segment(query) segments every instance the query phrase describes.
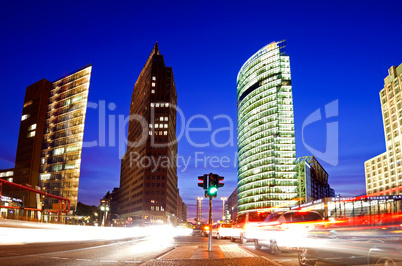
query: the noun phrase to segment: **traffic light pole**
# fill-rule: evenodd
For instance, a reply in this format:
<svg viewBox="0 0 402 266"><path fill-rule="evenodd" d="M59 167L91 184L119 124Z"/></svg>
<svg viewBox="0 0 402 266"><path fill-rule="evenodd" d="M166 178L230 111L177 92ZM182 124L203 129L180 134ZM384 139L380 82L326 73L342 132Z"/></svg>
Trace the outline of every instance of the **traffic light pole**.
<svg viewBox="0 0 402 266"><path fill-rule="evenodd" d="M208 247L208 251L212 251L212 196L209 196L209 232Z"/></svg>

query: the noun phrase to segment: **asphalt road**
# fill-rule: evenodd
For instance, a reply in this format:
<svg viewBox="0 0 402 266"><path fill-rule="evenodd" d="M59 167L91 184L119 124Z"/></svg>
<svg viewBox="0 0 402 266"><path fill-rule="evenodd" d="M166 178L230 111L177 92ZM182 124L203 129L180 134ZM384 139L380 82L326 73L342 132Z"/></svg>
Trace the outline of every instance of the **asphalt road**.
<svg viewBox="0 0 402 266"><path fill-rule="evenodd" d="M172 229L144 228L106 228L60 227L36 224L19 224L15 227L9 224L0 223L0 265L139 265L143 264L150 265L196 265L197 261L191 260L177 262L157 260L163 255L180 246L208 246L208 238L200 236L182 235ZM237 244L244 250L254 253L257 257L251 258L216 260L205 260L201 262L205 265L275 265L298 266L297 253L284 252L279 255L271 255L268 249L255 250L253 243ZM229 239L213 239L213 246L234 245ZM317 265L330 265L320 263ZM114 238L109 235L113 233Z"/></svg>

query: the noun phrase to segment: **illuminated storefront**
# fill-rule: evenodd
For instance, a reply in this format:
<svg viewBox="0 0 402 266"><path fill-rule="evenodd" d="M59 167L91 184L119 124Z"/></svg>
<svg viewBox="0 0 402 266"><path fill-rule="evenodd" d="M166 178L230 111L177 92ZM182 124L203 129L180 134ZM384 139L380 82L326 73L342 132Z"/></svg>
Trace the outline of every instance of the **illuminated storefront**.
<svg viewBox="0 0 402 266"><path fill-rule="evenodd" d="M291 208L291 209L312 210L319 212L324 218L346 218L370 215L397 213L402 211L401 200L402 202L402 195L384 195L382 196L370 196L348 197L329 197L305 203Z"/></svg>
<svg viewBox="0 0 402 266"><path fill-rule="evenodd" d="M238 214L254 210L275 208L276 210L287 209L295 204L294 200L297 196L296 158L292 91L289 56L285 54L285 41L269 43L247 60L240 70L237 77L238 158Z"/></svg>

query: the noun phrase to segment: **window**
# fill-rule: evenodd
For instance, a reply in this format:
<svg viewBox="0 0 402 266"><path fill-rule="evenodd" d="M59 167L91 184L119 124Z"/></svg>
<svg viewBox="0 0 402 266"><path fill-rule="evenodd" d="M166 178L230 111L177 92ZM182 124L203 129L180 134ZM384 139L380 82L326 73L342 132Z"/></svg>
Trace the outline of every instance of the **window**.
<svg viewBox="0 0 402 266"><path fill-rule="evenodd" d="M29 133L28 136L28 137L32 137L35 136L35 131L33 131Z"/></svg>
<svg viewBox="0 0 402 266"><path fill-rule="evenodd" d="M167 135L167 131L164 131L164 135Z"/></svg>
<svg viewBox="0 0 402 266"><path fill-rule="evenodd" d="M151 103L150 106L153 107L154 107L154 103Z"/></svg>
<svg viewBox="0 0 402 266"><path fill-rule="evenodd" d="M151 92L153 95L155 92L155 90L152 89Z"/></svg>
<svg viewBox="0 0 402 266"><path fill-rule="evenodd" d="M159 103L156 103L156 107L159 107L160 106Z"/></svg>
<svg viewBox="0 0 402 266"><path fill-rule="evenodd" d="M40 174L40 180L44 181L45 180L49 180L51 176L51 174Z"/></svg>
<svg viewBox="0 0 402 266"><path fill-rule="evenodd" d="M152 82L152 87L155 87L155 82Z"/></svg>
<svg viewBox="0 0 402 266"><path fill-rule="evenodd" d="M168 107L169 107L169 103L166 103L165 106Z"/></svg>
<svg viewBox="0 0 402 266"><path fill-rule="evenodd" d="M64 153L64 148L58 148L54 150L53 155L59 155Z"/></svg>
<svg viewBox="0 0 402 266"><path fill-rule="evenodd" d="M24 103L23 108L24 108L32 104L32 101L27 101L29 102Z"/></svg>
<svg viewBox="0 0 402 266"><path fill-rule="evenodd" d="M32 124L29 128L30 132L32 130L34 130L36 129L37 124Z"/></svg>
<svg viewBox="0 0 402 266"><path fill-rule="evenodd" d="M156 77L154 76L152 76L152 80L155 81L156 79Z"/></svg>
<svg viewBox="0 0 402 266"><path fill-rule="evenodd" d="M164 128L168 128L168 124L164 124Z"/></svg>
<svg viewBox="0 0 402 266"><path fill-rule="evenodd" d="M23 116L22 114L21 121L22 121L26 120L29 116L29 114L24 114Z"/></svg>
<svg viewBox="0 0 402 266"><path fill-rule="evenodd" d="M63 165L61 164L53 166L53 171L58 171L62 170Z"/></svg>

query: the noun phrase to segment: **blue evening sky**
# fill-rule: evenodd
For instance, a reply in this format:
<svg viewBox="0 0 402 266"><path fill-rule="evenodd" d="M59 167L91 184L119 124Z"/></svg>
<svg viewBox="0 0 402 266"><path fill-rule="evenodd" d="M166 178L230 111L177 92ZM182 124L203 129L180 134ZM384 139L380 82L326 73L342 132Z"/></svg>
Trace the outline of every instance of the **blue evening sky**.
<svg viewBox="0 0 402 266"><path fill-rule="evenodd" d="M117 124L119 116L128 117L131 96L134 84L156 40L168 66L172 66L178 95L178 105L184 115L178 119L177 135L184 128L206 128L208 119L212 130L200 132L189 132L178 141L179 164L178 173L180 194L188 206L188 219L195 217L196 196L202 196L202 189L197 187L197 175L212 172L225 176L225 186L220 189L215 204L215 218L219 219L221 212L221 196L229 196L236 187L236 76L243 63L258 50L270 42L287 39L286 51L290 56L294 103L297 157L311 155L311 149L324 153L328 142L339 143L339 148L331 151L325 157L330 163L318 158L328 173L331 186L341 195L359 195L365 193L364 161L385 151L384 137L379 97L389 66L402 64L402 35L398 28L402 6L401 1L264 1L9 1L3 2L0 10L1 44L1 60L0 69L2 84L0 102L2 122L0 134L0 168L13 168L25 89L29 85L43 78L53 81L89 63L93 64L89 96L89 102L108 105L114 102L115 110L105 109L106 117L115 117L116 125L103 121L107 131L99 131L99 109L88 108L87 113L84 141L105 140L105 145L83 149L81 174L78 201L95 206L107 191L119 186L120 165L119 152L124 152L125 144L120 149L118 143L122 138L110 136L109 128L125 136L128 130ZM322 119L301 129L305 119L321 107ZM335 116L326 118L324 106L336 100L339 104ZM338 130L327 132L326 123L338 124ZM217 158L224 161L222 167L214 168ZM195 144L210 144L205 147L195 147ZM205 199L204 214L206 219L207 205ZM219 143L221 148L213 144L214 139Z"/></svg>

